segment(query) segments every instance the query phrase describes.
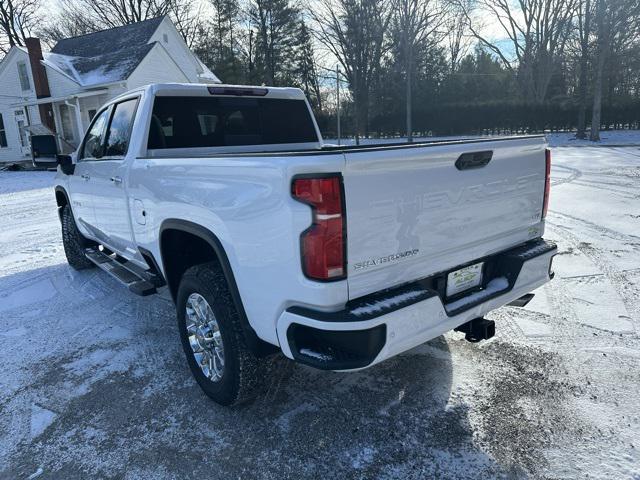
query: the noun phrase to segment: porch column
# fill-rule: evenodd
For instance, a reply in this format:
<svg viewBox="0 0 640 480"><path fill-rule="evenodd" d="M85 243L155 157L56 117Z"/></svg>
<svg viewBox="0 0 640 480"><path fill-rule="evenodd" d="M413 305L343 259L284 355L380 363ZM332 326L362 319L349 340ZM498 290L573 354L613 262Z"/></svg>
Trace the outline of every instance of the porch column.
<svg viewBox="0 0 640 480"><path fill-rule="evenodd" d="M79 98L77 96L75 99L75 116L77 125L78 137L78 147L80 144L84 136L84 129L83 127L81 115Z"/></svg>

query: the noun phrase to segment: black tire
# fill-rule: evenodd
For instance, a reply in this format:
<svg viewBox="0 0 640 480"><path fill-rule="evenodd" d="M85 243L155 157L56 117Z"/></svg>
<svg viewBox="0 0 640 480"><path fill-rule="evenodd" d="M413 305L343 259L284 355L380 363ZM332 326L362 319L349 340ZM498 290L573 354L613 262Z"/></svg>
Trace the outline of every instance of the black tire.
<svg viewBox="0 0 640 480"><path fill-rule="evenodd" d="M68 262L71 267L77 270L87 269L95 266L91 261L87 259L84 252L85 248L96 245L95 242L86 239L79 231L75 222L71 209L69 205L65 205L62 209L62 234L64 251Z"/></svg>
<svg viewBox="0 0 640 480"><path fill-rule="evenodd" d="M254 398L260 386L261 371L265 362L259 359L247 348L238 310L230 292L224 275L216 263L206 263L189 268L182 277L177 296L177 313L178 327L182 344L190 370L201 388L209 397L219 404L226 406L244 403ZM192 293L198 293L207 301L216 318L222 339L224 351L224 369L221 378L215 382L206 376L196 361L188 339L187 326L185 321L187 300Z"/></svg>

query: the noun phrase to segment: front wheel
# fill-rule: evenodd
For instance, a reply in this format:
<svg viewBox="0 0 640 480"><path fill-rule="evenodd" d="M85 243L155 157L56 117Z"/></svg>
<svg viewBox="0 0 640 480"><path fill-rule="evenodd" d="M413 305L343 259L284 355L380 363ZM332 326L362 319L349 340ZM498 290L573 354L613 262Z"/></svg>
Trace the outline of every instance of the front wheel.
<svg viewBox="0 0 640 480"><path fill-rule="evenodd" d="M187 270L182 278L177 295L177 316L181 342L191 371L200 387L208 396L221 405L230 405L244 402L254 397L259 383L259 373L262 363L247 347L241 326L238 310L231 296L224 276L215 263L209 263L195 266Z"/></svg>
<svg viewBox="0 0 640 480"><path fill-rule="evenodd" d="M63 246L67 260L70 266L76 270L80 270L94 267L94 265L85 255L85 248L96 245L82 236L77 227L73 214L69 205L63 205L61 216Z"/></svg>

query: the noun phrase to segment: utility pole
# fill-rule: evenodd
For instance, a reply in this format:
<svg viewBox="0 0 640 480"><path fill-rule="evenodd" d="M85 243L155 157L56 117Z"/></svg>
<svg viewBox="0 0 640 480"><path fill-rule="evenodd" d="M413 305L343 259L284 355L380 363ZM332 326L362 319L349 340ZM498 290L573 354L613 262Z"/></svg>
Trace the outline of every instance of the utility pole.
<svg viewBox="0 0 640 480"><path fill-rule="evenodd" d="M341 145L341 134L340 111L340 71L338 63L336 66L336 89L337 105L336 109L337 121L337 129L338 145Z"/></svg>

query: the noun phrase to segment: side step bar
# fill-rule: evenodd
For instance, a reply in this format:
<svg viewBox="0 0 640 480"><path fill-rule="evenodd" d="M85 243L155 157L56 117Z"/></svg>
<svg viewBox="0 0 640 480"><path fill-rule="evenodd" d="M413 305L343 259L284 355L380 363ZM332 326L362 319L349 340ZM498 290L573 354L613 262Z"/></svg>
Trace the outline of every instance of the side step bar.
<svg viewBox="0 0 640 480"><path fill-rule="evenodd" d="M157 289L165 284L164 280L158 275L148 270L144 270L132 263L118 257L114 254L109 255L105 252L93 248L85 249L85 256L92 262L101 269L106 272L125 286L133 293L140 296L146 296L157 293Z"/></svg>

